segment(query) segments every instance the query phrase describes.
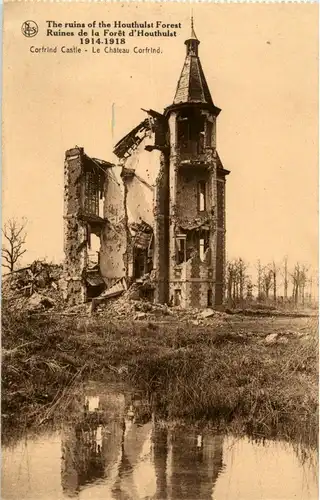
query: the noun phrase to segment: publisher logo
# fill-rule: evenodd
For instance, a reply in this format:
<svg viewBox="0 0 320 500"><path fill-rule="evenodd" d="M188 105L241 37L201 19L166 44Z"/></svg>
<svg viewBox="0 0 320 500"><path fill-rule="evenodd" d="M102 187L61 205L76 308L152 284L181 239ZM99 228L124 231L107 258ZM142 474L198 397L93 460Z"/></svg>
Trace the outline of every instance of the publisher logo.
<svg viewBox="0 0 320 500"><path fill-rule="evenodd" d="M23 23L21 28L23 35L30 38L36 36L39 30L38 27L37 23L31 20L28 20Z"/></svg>

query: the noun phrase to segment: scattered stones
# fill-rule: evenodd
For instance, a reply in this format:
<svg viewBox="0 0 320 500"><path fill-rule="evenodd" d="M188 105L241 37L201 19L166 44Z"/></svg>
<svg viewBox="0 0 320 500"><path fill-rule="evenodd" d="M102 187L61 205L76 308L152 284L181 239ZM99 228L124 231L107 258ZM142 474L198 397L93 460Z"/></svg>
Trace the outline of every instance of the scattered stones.
<svg viewBox="0 0 320 500"><path fill-rule="evenodd" d="M277 333L274 333L267 335L264 340L266 344L273 344L277 341L278 335Z"/></svg>
<svg viewBox="0 0 320 500"><path fill-rule="evenodd" d="M146 313L142 312L137 312L134 319L139 320L143 319L147 316Z"/></svg>
<svg viewBox="0 0 320 500"><path fill-rule="evenodd" d="M201 312L201 316L204 318L209 318L215 315L215 311L212 309L208 308L206 309Z"/></svg>
<svg viewBox="0 0 320 500"><path fill-rule="evenodd" d="M134 303L134 309L138 311L147 312L153 311L152 310L152 304L149 302L139 302L141 301Z"/></svg>
<svg viewBox="0 0 320 500"><path fill-rule="evenodd" d="M289 342L289 338L285 336L281 336L277 339L277 343L283 344L287 344Z"/></svg>
<svg viewBox="0 0 320 500"><path fill-rule="evenodd" d="M43 299L42 295L38 294L39 293L34 293L28 300L28 304L29 308L33 309L37 308L41 305L42 297Z"/></svg>
<svg viewBox="0 0 320 500"><path fill-rule="evenodd" d="M36 292L28 299L28 304L27 309L30 311L37 310L41 308L45 308L46 309L51 308L55 306L55 302L52 298L44 296Z"/></svg>

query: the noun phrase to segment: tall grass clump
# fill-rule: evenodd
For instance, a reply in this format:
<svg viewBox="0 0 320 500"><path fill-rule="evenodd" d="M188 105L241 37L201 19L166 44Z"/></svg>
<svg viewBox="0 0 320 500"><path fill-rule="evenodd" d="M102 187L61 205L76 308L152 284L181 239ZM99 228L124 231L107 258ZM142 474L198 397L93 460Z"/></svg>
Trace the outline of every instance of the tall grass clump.
<svg viewBox="0 0 320 500"><path fill-rule="evenodd" d="M132 362L131 367L132 378L136 384L142 385L149 393L154 395L158 411L162 411L165 417L170 419L181 418L195 420L210 420L234 427L247 433L272 437L278 434L288 439L299 438L315 444L317 440L318 416L317 377L317 340L315 336L303 343L296 339L285 345L268 346L261 343L253 342L238 343L232 340L227 335L218 342L211 341L209 348L205 342L166 353L159 353L157 357L140 359Z"/></svg>

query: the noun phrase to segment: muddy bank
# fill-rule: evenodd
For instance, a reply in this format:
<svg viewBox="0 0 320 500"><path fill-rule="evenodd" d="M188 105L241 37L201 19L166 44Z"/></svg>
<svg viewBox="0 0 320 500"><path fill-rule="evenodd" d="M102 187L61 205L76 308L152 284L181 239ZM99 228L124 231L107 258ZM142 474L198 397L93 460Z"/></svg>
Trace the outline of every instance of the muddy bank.
<svg viewBox="0 0 320 500"><path fill-rule="evenodd" d="M23 313L9 314L4 309L3 318L2 410L4 432L13 427L42 425L51 420L61 411L67 411L69 390L82 381L90 379L101 380L124 380L143 390L152 403L158 414L167 419L213 420L243 429L248 433L258 433L268 436L279 434L287 438L299 438L316 442L318 401L317 396L317 320L308 318L223 318L203 324L171 321L164 322L144 321L114 323L101 317L84 318L56 316L27 316Z"/></svg>

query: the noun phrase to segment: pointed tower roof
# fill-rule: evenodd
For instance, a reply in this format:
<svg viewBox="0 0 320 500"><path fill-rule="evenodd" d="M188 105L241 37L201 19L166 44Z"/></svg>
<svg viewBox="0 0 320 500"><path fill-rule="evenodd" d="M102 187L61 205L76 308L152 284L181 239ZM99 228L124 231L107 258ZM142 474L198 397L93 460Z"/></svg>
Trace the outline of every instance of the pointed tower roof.
<svg viewBox="0 0 320 500"><path fill-rule="evenodd" d="M181 104L194 103L204 104L219 111L214 105L206 79L202 67L198 54L198 47L200 43L195 33L193 21L191 17L191 36L185 41L186 49L186 57L178 83L173 103L173 106Z"/></svg>

